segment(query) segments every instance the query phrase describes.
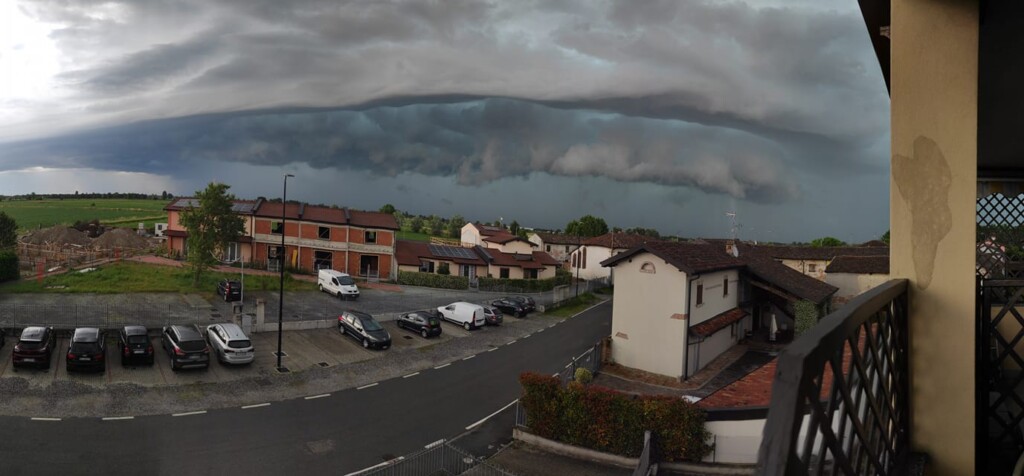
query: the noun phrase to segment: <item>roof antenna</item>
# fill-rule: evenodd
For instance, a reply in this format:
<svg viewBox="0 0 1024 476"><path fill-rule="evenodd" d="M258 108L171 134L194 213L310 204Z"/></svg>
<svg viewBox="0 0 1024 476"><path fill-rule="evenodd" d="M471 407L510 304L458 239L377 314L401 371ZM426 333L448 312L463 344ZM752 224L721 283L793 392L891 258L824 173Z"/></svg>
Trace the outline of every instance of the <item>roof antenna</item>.
<svg viewBox="0 0 1024 476"><path fill-rule="evenodd" d="M738 231L743 225L737 222L737 213L733 212L726 212L725 215L731 218L731 237L734 241L738 239Z"/></svg>
<svg viewBox="0 0 1024 476"><path fill-rule="evenodd" d="M738 247L736 243L737 241L738 229L742 226L737 223L737 214L734 212L726 212L725 215L731 218L731 238L726 245L726 252L734 257L739 257L739 252Z"/></svg>

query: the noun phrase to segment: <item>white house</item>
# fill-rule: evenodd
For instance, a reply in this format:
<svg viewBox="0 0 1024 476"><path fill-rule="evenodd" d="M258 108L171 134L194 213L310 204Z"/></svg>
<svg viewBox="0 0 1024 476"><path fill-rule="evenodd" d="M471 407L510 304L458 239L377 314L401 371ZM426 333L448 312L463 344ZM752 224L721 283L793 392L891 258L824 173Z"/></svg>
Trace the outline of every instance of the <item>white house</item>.
<svg viewBox="0 0 1024 476"><path fill-rule="evenodd" d="M586 280L610 278L613 272L611 268L602 266L602 262L617 254L648 242L661 241L655 238L641 235L623 233L606 233L606 234L584 240L579 248L570 253L570 269L574 275Z"/></svg>
<svg viewBox="0 0 1024 476"><path fill-rule="evenodd" d="M616 277L613 306L612 341L612 359L620 365L681 379L685 379L734 345L750 327L748 313L739 307L740 273L746 264L711 243L650 242L630 249L605 260L601 265L615 269Z"/></svg>
<svg viewBox="0 0 1024 476"><path fill-rule="evenodd" d="M461 230L461 244L466 247L479 246L490 249L494 249L504 253L523 254L532 254L537 245L502 228L476 223L467 223Z"/></svg>
<svg viewBox="0 0 1024 476"><path fill-rule="evenodd" d="M839 289L833 299L838 304L844 303L850 299L889 280L889 256L838 256L831 261L826 270L826 277L825 281Z"/></svg>
<svg viewBox="0 0 1024 476"><path fill-rule="evenodd" d="M564 234L544 232L529 232L528 240L537 245L540 250L545 252L560 262L565 262L569 261L571 253L580 247L582 240L578 237Z"/></svg>

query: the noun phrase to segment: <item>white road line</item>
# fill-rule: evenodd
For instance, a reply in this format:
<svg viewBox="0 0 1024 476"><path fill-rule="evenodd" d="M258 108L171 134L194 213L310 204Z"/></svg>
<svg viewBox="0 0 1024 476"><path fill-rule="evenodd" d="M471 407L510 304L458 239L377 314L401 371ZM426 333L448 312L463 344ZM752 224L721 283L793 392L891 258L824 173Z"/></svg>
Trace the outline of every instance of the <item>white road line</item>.
<svg viewBox="0 0 1024 476"><path fill-rule="evenodd" d="M487 351L488 352L492 352L497 350L498 348L496 347L494 348L492 348Z"/></svg>
<svg viewBox="0 0 1024 476"><path fill-rule="evenodd" d="M370 384L359 387L357 387L357 390L362 390L368 388L373 387L378 385L378 381L374 383Z"/></svg>
<svg viewBox="0 0 1024 476"><path fill-rule="evenodd" d="M450 363L447 363L442 365L434 367L435 370L440 369L447 367L451 365Z"/></svg>
<svg viewBox="0 0 1024 476"><path fill-rule="evenodd" d="M306 400L310 400L322 398L329 397L332 395L330 394L319 394L321 395L307 396L303 398Z"/></svg>
<svg viewBox="0 0 1024 476"><path fill-rule="evenodd" d="M546 329L544 328L540 328L542 329L538 329L535 333L539 333L544 331Z"/></svg>
<svg viewBox="0 0 1024 476"><path fill-rule="evenodd" d="M549 328L553 328L557 323L553 324L552 324L547 327Z"/></svg>
<svg viewBox="0 0 1024 476"><path fill-rule="evenodd" d="M179 417L186 416L199 415L207 413L204 409L203 411L197 411L181 413L172 414L173 417Z"/></svg>
<svg viewBox="0 0 1024 476"><path fill-rule="evenodd" d="M61 421L61 418L40 417L32 417L31 420L36 421Z"/></svg>
<svg viewBox="0 0 1024 476"><path fill-rule="evenodd" d="M103 417L102 420L105 421L129 420L135 419L134 418L134 416L120 416L118 417Z"/></svg>
<svg viewBox="0 0 1024 476"><path fill-rule="evenodd" d="M566 365L565 368L570 368L572 364L573 363L570 363Z"/></svg>
<svg viewBox="0 0 1024 476"><path fill-rule="evenodd" d="M403 379L412 377L420 374L420 372L414 372L414 373L406 375L402 377Z"/></svg>
<svg viewBox="0 0 1024 476"><path fill-rule="evenodd" d="M558 377L561 375L558 373L554 373L556 374L552 374L552 377Z"/></svg>
<svg viewBox="0 0 1024 476"><path fill-rule="evenodd" d="M440 444L444 444L445 440L445 439L442 438L434 442L428 444L423 448L428 449L441 445Z"/></svg>
<svg viewBox="0 0 1024 476"><path fill-rule="evenodd" d="M260 404L256 404L243 406L240 408L245 409L249 409L263 407L270 406L270 403L262 403Z"/></svg>
<svg viewBox="0 0 1024 476"><path fill-rule="evenodd" d="M517 341L518 340L513 340L509 342L505 345L510 345L516 343Z"/></svg>
<svg viewBox="0 0 1024 476"><path fill-rule="evenodd" d="M505 410L514 404L519 400L517 399L511 402L505 406L491 414L485 417L477 422L470 425L465 428L467 431L472 429L482 424L487 420Z"/></svg>
<svg viewBox="0 0 1024 476"><path fill-rule="evenodd" d="M465 357L461 360L469 360L475 357L475 355L471 355L469 356Z"/></svg>

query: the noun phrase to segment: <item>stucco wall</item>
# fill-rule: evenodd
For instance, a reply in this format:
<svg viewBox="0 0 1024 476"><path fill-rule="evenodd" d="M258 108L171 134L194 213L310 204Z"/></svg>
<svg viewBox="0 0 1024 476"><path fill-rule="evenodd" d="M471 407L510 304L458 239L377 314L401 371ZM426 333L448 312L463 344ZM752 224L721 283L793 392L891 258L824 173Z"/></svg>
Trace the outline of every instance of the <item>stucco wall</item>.
<svg viewBox="0 0 1024 476"><path fill-rule="evenodd" d="M703 461L718 463L751 464L756 463L759 449L763 436L763 430L765 423L764 418L754 420L726 421L710 421L705 423L705 428L711 433L715 446L714 451Z"/></svg>
<svg viewBox="0 0 1024 476"><path fill-rule="evenodd" d="M613 338L612 353L614 361L622 365L677 378L682 376L684 346L687 321L684 319L685 305L686 274L649 253L643 253L616 266L617 281L614 291L612 333ZM641 265L648 262L654 265L654 273L640 272Z"/></svg>
<svg viewBox="0 0 1024 476"><path fill-rule="evenodd" d="M586 254L585 265L579 271L579 277L586 280L603 278L611 276L612 272L611 268L605 268L600 265L601 262L611 257L611 249L598 246L585 246L580 249L573 252L574 255L580 256L584 254L584 249ZM576 271L573 267L572 271L576 276Z"/></svg>
<svg viewBox="0 0 1024 476"><path fill-rule="evenodd" d="M519 241L512 241L501 245L492 243L488 243L489 247L496 247L495 249L508 253L532 254L535 248L529 244Z"/></svg>
<svg viewBox="0 0 1024 476"><path fill-rule="evenodd" d="M864 274L842 273L829 273L826 277L825 282L839 288L833 297L835 303L842 303L889 280L891 275L885 274Z"/></svg>
<svg viewBox="0 0 1024 476"><path fill-rule="evenodd" d="M735 333L732 325L726 327L711 336L707 337L703 342L695 343L690 346L690 356L688 360L688 364L690 369L688 375L692 376L701 369L705 367L712 361L726 351L733 347L745 334L746 329L750 327L751 318L747 317L734 324L735 328Z"/></svg>
<svg viewBox="0 0 1024 476"><path fill-rule="evenodd" d="M928 473L934 475L961 475L974 473L975 402L972 387L975 381L974 278L977 175L978 3L923 0L905 0L891 3L891 130L892 149L890 196L891 275L910 279L911 399L911 438L914 448L929 453Z"/></svg>
<svg viewBox="0 0 1024 476"><path fill-rule="evenodd" d="M481 242L479 234L476 229L472 224L467 224L461 229L460 240L464 245L481 245Z"/></svg>
<svg viewBox="0 0 1024 476"><path fill-rule="evenodd" d="M738 283L738 272L733 270L704 274L690 283L690 291L695 298L690 306L690 326L696 325L721 313L737 307ZM703 304L697 306L696 299L696 291L698 284L703 284ZM723 296L723 287L726 276L729 278L729 291L728 296Z"/></svg>

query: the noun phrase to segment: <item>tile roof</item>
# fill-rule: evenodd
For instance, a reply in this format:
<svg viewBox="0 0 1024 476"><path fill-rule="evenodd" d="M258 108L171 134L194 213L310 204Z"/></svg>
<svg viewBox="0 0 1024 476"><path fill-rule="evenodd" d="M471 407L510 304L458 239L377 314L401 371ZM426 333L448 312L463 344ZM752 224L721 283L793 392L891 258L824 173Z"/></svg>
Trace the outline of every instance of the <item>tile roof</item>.
<svg viewBox="0 0 1024 476"><path fill-rule="evenodd" d="M760 256L755 253L743 253L743 247L741 246L740 256L747 265L748 271L756 277L797 297L819 304L823 303L839 289L822 281L806 275L772 259L764 256Z"/></svg>
<svg viewBox="0 0 1024 476"><path fill-rule="evenodd" d="M400 229L396 219L392 214L370 211L364 211L348 209L350 216L350 224L355 226L396 230Z"/></svg>
<svg viewBox="0 0 1024 476"><path fill-rule="evenodd" d="M347 225L398 230L399 226L393 215L385 213L354 210L351 209L309 205L302 203L289 202L284 208L287 219L308 221L322 223ZM282 203L268 202L262 202L254 214L261 217L278 218L282 216Z"/></svg>
<svg viewBox="0 0 1024 476"><path fill-rule="evenodd" d="M582 241L579 237L565 234L546 232L541 232L537 231L531 233L535 234L546 244L576 245Z"/></svg>
<svg viewBox="0 0 1024 476"><path fill-rule="evenodd" d="M690 328L690 332L699 337L706 337L710 336L747 316L747 312L739 308L734 308L717 315L707 320L695 325Z"/></svg>
<svg viewBox="0 0 1024 476"><path fill-rule="evenodd" d="M163 209L167 211L174 211L199 206L199 199L192 197L179 197L174 199L167 205ZM256 200L235 200L232 204L232 211L236 213L245 214L252 214L259 202Z"/></svg>
<svg viewBox="0 0 1024 476"><path fill-rule="evenodd" d="M513 234L507 232L503 234L496 234L488 236L483 237L481 240L498 244L505 244L514 241L518 241L523 242L528 244L532 247L536 247L537 244Z"/></svg>
<svg viewBox="0 0 1024 476"><path fill-rule="evenodd" d="M827 266L826 273L878 274L889 274L889 256L838 256Z"/></svg>
<svg viewBox="0 0 1024 476"><path fill-rule="evenodd" d="M779 259L806 260L831 260L837 256L888 256L890 249L886 246L882 247L876 246L855 246L833 247L791 246L761 245L753 245L745 243L748 247L754 247L758 251L772 258Z"/></svg>
<svg viewBox="0 0 1024 476"><path fill-rule="evenodd" d="M691 274L708 272L729 269L741 268L745 266L744 262L726 253L724 247L719 247L715 245L702 242L669 242L657 241L640 245L627 251L616 255L602 262L601 266L614 266L620 262L638 254L645 252L653 254L681 271Z"/></svg>
<svg viewBox="0 0 1024 476"><path fill-rule="evenodd" d="M612 249L628 249L648 243L656 242L661 240L656 238L642 235L618 232L619 233L608 233L587 239L582 242L582 245L591 246L599 246Z"/></svg>
<svg viewBox="0 0 1024 476"><path fill-rule="evenodd" d="M471 253L474 258L469 258L450 256L445 256L434 253L431 248L459 248L442 245L431 245L429 242L405 240L398 240L396 243L396 259L399 265L419 266L422 259L427 259L452 262L452 263L485 266L487 263L475 253ZM462 249L471 250L468 248L460 248Z"/></svg>

